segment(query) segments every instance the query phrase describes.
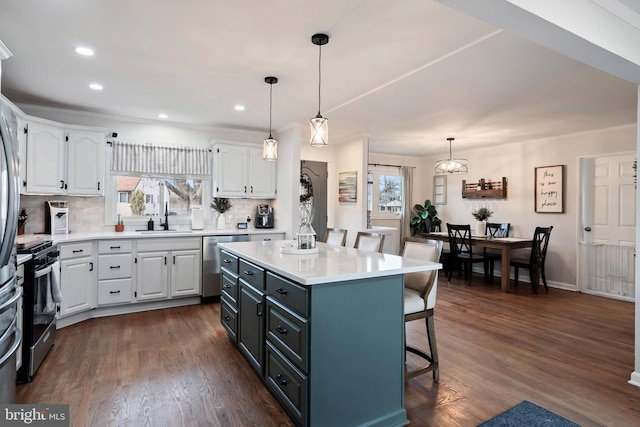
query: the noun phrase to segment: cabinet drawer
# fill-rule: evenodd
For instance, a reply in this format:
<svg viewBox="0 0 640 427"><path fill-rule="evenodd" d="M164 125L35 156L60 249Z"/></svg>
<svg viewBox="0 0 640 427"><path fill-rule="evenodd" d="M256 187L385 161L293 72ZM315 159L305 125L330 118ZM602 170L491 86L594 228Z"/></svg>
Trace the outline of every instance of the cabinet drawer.
<svg viewBox="0 0 640 427"><path fill-rule="evenodd" d="M256 287L260 289L265 289L264 284L264 269L240 258L239 263L239 276L249 283Z"/></svg>
<svg viewBox="0 0 640 427"><path fill-rule="evenodd" d="M286 357L304 372L308 372L308 321L284 307L280 305L268 295L266 306L267 313L266 320L266 338Z"/></svg>
<svg viewBox="0 0 640 427"><path fill-rule="evenodd" d="M288 280L275 275L271 272L267 272L266 279L266 289L268 294L285 305L301 314L305 317L309 317L308 289L298 285Z"/></svg>
<svg viewBox="0 0 640 427"><path fill-rule="evenodd" d="M60 259L68 259L87 256L91 256L93 253L92 243L79 243L75 244L67 244L59 245L59 255Z"/></svg>
<svg viewBox="0 0 640 427"><path fill-rule="evenodd" d="M226 302L223 298L221 301L221 323L234 343L237 342L237 311L226 303Z"/></svg>
<svg viewBox="0 0 640 427"><path fill-rule="evenodd" d="M133 249L133 242L129 240L113 240L109 241L102 241L98 242L98 254L109 254L128 253L132 253Z"/></svg>
<svg viewBox="0 0 640 427"><path fill-rule="evenodd" d="M238 286L238 276L223 269L221 279L221 293L227 300L230 305L237 308Z"/></svg>
<svg viewBox="0 0 640 427"><path fill-rule="evenodd" d="M103 305L118 304L127 303L131 303L132 297L132 279L128 278L129 279L104 280L98 281L98 288L97 305Z"/></svg>
<svg viewBox="0 0 640 427"><path fill-rule="evenodd" d="M294 419L298 425L307 425L308 401L308 392L307 377L290 364L270 343L267 343L266 350L266 367L265 378L269 387L289 413Z"/></svg>
<svg viewBox="0 0 640 427"><path fill-rule="evenodd" d="M132 277L132 254L124 254L120 255L98 255L98 280L124 278Z"/></svg>
<svg viewBox="0 0 640 427"><path fill-rule="evenodd" d="M228 252L221 250L221 266L237 274L238 272L238 257Z"/></svg>

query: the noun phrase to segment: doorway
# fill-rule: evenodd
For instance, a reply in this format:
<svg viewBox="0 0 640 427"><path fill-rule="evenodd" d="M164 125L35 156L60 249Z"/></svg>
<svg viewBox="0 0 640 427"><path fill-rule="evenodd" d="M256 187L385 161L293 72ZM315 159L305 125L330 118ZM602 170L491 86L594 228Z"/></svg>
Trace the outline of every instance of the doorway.
<svg viewBox="0 0 640 427"><path fill-rule="evenodd" d="M327 226L327 185L328 175L326 162L319 162L315 161L301 160L301 187L303 181L310 186L312 197L306 202L310 207L311 219L311 223L316 233L316 237L318 241L324 240Z"/></svg>
<svg viewBox="0 0 640 427"><path fill-rule="evenodd" d="M635 252L636 202L635 177L635 152L608 156L580 158L581 201L580 210L580 239L578 257L579 268L578 291L631 301L635 301Z"/></svg>

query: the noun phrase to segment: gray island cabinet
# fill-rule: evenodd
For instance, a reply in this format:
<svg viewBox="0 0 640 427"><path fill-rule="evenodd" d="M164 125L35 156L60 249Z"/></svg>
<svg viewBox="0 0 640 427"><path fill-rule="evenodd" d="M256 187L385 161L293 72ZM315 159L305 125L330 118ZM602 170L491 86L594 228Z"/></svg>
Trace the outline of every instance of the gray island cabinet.
<svg viewBox="0 0 640 427"><path fill-rule="evenodd" d="M291 241L221 243L222 253L221 322L241 353L299 426L400 426L408 424L404 403L404 350L403 273L439 269L441 264L405 259L401 257L318 243L319 253L298 255L281 253L281 246L291 245Z"/></svg>

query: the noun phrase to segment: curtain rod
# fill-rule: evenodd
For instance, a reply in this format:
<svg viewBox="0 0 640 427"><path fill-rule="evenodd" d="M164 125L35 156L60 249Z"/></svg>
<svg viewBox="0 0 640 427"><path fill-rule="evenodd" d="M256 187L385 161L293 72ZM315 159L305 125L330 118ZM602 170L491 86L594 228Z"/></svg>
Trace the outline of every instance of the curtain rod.
<svg viewBox="0 0 640 427"><path fill-rule="evenodd" d="M372 163L368 163L368 166L378 166L393 167L400 168L403 166L397 165L386 164ZM412 167L410 168L414 168L416 167Z"/></svg>

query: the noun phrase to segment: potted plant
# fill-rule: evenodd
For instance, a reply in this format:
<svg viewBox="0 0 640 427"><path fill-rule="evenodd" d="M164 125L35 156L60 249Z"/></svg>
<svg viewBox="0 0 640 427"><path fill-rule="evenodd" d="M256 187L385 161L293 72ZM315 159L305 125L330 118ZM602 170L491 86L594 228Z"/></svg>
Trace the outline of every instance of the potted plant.
<svg viewBox="0 0 640 427"><path fill-rule="evenodd" d="M435 231L440 231L441 220L437 216L437 211L435 206L427 198L423 205L415 204L413 208L414 217L412 219L410 225L413 236L423 233L429 233Z"/></svg>
<svg viewBox="0 0 640 427"><path fill-rule="evenodd" d="M219 214L215 222L218 229L224 229L226 225L224 214L227 211L232 207L230 200L228 198L224 198L214 197L211 202L210 206L213 210Z"/></svg>
<svg viewBox="0 0 640 427"><path fill-rule="evenodd" d="M22 208L19 214L18 219L18 227L17 234L20 235L24 234L25 230L25 226L28 218L28 213L27 215L26 209Z"/></svg>
<svg viewBox="0 0 640 427"><path fill-rule="evenodd" d="M485 235L486 225L486 221L490 218L493 213L489 208L485 207L481 207L472 212L472 216L477 220L476 227L476 235Z"/></svg>

